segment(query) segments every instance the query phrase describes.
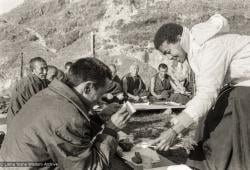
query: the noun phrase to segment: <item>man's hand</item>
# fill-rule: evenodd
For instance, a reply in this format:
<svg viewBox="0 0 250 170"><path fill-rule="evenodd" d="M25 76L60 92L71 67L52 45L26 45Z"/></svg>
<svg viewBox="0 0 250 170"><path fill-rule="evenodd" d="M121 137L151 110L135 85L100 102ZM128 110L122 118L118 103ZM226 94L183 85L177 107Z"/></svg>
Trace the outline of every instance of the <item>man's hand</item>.
<svg viewBox="0 0 250 170"><path fill-rule="evenodd" d="M140 97L139 96L135 96L132 98L136 101L139 101L140 99Z"/></svg>
<svg viewBox="0 0 250 170"><path fill-rule="evenodd" d="M108 94L106 96L108 100L112 100L114 96L110 93L106 93Z"/></svg>
<svg viewBox="0 0 250 170"><path fill-rule="evenodd" d="M191 96L191 92L187 91L186 90L183 94L187 96Z"/></svg>
<svg viewBox="0 0 250 170"><path fill-rule="evenodd" d="M166 151L172 146L175 141L176 137L177 137L177 133L172 129L168 129L168 130L164 132L156 139L149 142L150 145L156 145L155 149L157 150Z"/></svg>
<svg viewBox="0 0 250 170"><path fill-rule="evenodd" d="M156 95L156 97L158 100L163 99L163 96L161 95Z"/></svg>
<svg viewBox="0 0 250 170"><path fill-rule="evenodd" d="M121 93L116 96L119 100L123 100L124 98L124 97L123 93Z"/></svg>
<svg viewBox="0 0 250 170"><path fill-rule="evenodd" d="M131 115L127 112L126 107L124 104L121 109L116 112L116 113L111 116L111 121L116 127L120 129L124 128L127 124L128 120L130 119Z"/></svg>

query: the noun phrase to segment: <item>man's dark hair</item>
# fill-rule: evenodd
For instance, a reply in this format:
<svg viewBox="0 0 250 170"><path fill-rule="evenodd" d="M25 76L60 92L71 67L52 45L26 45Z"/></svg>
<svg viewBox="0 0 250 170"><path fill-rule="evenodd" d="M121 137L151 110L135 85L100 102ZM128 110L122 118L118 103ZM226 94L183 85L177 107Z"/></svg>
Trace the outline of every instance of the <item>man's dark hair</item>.
<svg viewBox="0 0 250 170"><path fill-rule="evenodd" d="M71 67L73 63L69 61L70 62L66 62L64 66L65 70L67 67Z"/></svg>
<svg viewBox="0 0 250 170"><path fill-rule="evenodd" d="M36 58L32 58L29 62L30 71L33 71L35 66L35 63L38 62L43 62L47 64L45 60L43 58L39 57L34 57Z"/></svg>
<svg viewBox="0 0 250 170"><path fill-rule="evenodd" d="M168 66L166 64L162 63L160 65L159 63L158 70L160 70L160 68L167 69L168 69Z"/></svg>
<svg viewBox="0 0 250 170"><path fill-rule="evenodd" d="M55 71L56 76L58 72L58 68L56 66L52 65L48 65L47 68L48 72L53 70L54 71Z"/></svg>
<svg viewBox="0 0 250 170"><path fill-rule="evenodd" d="M166 41L169 43L176 43L177 41L177 37L178 35L182 35L183 29L183 27L181 25L173 23L169 23L161 26L156 33L154 39L154 45L156 49L160 49L159 48L165 40Z"/></svg>
<svg viewBox="0 0 250 170"><path fill-rule="evenodd" d="M87 81L91 81L95 82L95 87L101 87L105 85L106 79L107 78L111 79L111 72L108 66L106 65L101 61L95 58L94 58L86 57L88 58L83 58L78 60L74 63L72 65L70 69L69 68L67 84L72 87L76 87L77 86L83 82Z"/></svg>

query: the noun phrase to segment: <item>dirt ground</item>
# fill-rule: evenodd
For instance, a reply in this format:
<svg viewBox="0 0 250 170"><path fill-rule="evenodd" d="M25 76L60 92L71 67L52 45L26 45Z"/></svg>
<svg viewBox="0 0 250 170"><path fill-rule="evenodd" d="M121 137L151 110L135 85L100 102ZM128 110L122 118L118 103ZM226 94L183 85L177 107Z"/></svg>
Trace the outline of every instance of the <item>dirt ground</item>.
<svg viewBox="0 0 250 170"><path fill-rule="evenodd" d="M133 116L126 127L123 131L130 136L133 136L133 139L135 143L145 140L152 139L159 137L160 133L167 129L171 127L170 119L175 116L181 111L179 110L174 110L174 112L170 114L169 113L167 114L163 112L165 111L158 110L160 111L155 111L139 112L134 115ZM185 163L187 158L188 153L187 152L191 149L191 145L194 141L192 140L194 135L194 127L188 131L182 136L178 136L178 140L177 140L176 144L178 147L168 150L170 151L164 152L158 152L163 156L177 164Z"/></svg>

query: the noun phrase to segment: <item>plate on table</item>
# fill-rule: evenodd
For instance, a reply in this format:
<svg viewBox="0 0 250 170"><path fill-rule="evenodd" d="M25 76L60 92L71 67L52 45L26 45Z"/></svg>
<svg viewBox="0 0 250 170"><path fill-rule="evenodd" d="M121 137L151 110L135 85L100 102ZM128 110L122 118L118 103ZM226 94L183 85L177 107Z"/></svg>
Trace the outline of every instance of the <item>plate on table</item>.
<svg viewBox="0 0 250 170"><path fill-rule="evenodd" d="M121 158L125 160L125 162L135 170L142 170L154 168L159 167L166 167L171 165L175 165L176 164L166 158L158 154L156 151L149 148L144 148L136 146L134 146L131 150L130 152L123 152ZM139 152L141 156L142 160L142 162L141 164L137 164L132 161L132 157L134 157L135 153L135 152Z"/></svg>
<svg viewBox="0 0 250 170"><path fill-rule="evenodd" d="M123 152L122 157L131 167L135 169L146 168L151 168L156 164L160 162L161 160L159 156L156 151L153 150L149 148L144 148L136 146L135 146L130 150L132 151L127 152ZM142 163L140 164L136 164L136 163L132 161L132 157L136 156L135 155L135 152L139 152L141 156L142 160Z"/></svg>

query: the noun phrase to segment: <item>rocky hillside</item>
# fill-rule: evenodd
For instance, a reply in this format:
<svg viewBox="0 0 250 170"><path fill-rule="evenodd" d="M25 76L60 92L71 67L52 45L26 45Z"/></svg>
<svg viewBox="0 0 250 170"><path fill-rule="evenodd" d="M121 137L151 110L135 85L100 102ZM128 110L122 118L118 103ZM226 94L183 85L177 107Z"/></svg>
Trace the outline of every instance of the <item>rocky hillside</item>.
<svg viewBox="0 0 250 170"><path fill-rule="evenodd" d="M20 72L20 54L23 53L25 65L33 57L40 56L45 58L49 64L53 64L62 69L65 61L73 61L79 58L91 55L91 32L95 32L95 46L96 56L107 63L114 63L118 65L118 72L120 76L127 72L129 65L133 62L139 62L142 76L147 83L148 77L155 72L154 67L160 62L165 62L169 65L171 72L181 79L185 77L185 73L187 69L186 64L182 65L174 63L154 50L152 41L155 32L163 23L170 22L175 22L183 24L189 27L201 21L203 21L215 13L221 13L229 19L231 26L233 32L248 34L250 33L250 11L249 13L250 3L246 0L192 0L188 1L184 0L26 0L23 4L0 17L0 94L6 93L6 90L19 78Z"/></svg>

